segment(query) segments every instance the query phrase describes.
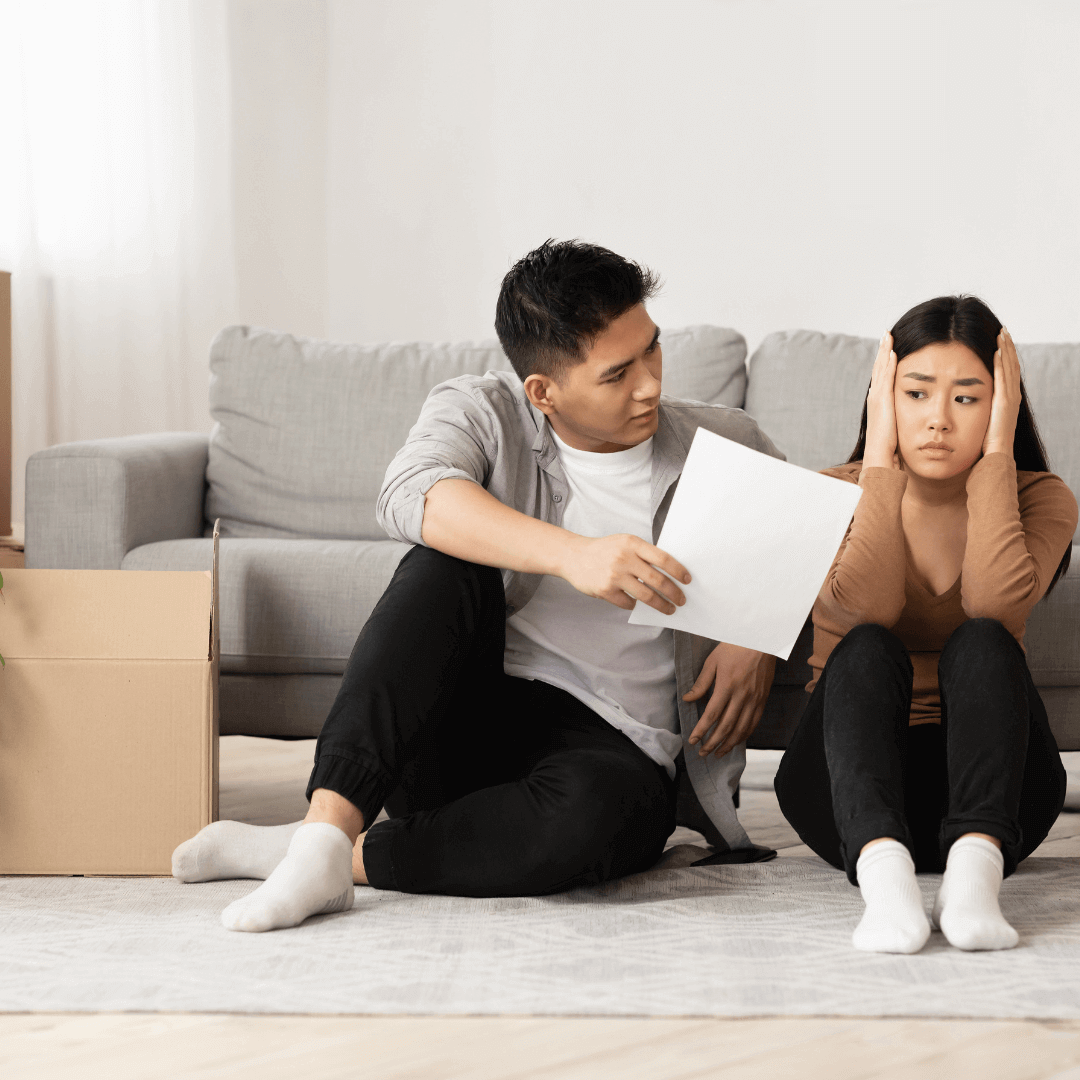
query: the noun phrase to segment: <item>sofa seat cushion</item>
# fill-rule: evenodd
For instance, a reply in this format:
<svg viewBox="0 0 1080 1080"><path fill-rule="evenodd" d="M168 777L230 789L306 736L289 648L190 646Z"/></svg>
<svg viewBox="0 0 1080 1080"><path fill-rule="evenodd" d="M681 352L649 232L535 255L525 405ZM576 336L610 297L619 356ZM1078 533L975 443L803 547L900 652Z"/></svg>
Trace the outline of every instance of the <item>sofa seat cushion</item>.
<svg viewBox="0 0 1080 1080"><path fill-rule="evenodd" d="M510 368L496 341L443 345L416 343L345 345L241 326L224 329L211 345L210 411L215 422L210 438L207 471L206 520L221 519L222 536L383 540L375 518L376 501L387 467L417 419L424 399L434 386L457 376ZM674 396L742 407L745 387L745 341L737 332L705 325L664 333L665 391Z"/></svg>
<svg viewBox="0 0 1080 1080"><path fill-rule="evenodd" d="M371 542L225 538L220 543L221 672L259 674L342 673L358 635L409 546L386 540ZM153 543L131 550L121 564L124 570L210 570L212 566L212 539L187 539Z"/></svg>

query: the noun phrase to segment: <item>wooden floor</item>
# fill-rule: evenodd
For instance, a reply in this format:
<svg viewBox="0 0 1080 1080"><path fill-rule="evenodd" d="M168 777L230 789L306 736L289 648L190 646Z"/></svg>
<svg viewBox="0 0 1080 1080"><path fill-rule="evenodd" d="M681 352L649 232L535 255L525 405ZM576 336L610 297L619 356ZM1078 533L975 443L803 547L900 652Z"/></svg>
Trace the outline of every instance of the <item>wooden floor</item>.
<svg viewBox="0 0 1080 1080"><path fill-rule="evenodd" d="M189 1014L0 1015L0 1079L7 1080L65 1078L123 1080L212 1080L338 1080L579 1080L670 1080L721 1076L728 1080L826 1080L968 1080L1080 1080L1080 1022L896 1020L785 1017L729 1020L615 1018L267 1017ZM314 744L229 738L222 745L221 815L268 825L298 819L307 807L302 794ZM744 791L741 816L752 838L790 855L808 853L780 815L771 791L760 788ZM1080 813L1063 814L1038 855L1080 855Z"/></svg>
<svg viewBox="0 0 1080 1080"><path fill-rule="evenodd" d="M189 1077L201 1080L361 1080L666 1080L723 1076L724 1080L864 1080L967 1080L1080 1079L1080 1025L1025 1022L802 1019L729 1020L481 1018L345 1018L158 1015L24 1016L0 1019L0 1074L7 1080L67 1077L83 1080L176 1080Z"/></svg>

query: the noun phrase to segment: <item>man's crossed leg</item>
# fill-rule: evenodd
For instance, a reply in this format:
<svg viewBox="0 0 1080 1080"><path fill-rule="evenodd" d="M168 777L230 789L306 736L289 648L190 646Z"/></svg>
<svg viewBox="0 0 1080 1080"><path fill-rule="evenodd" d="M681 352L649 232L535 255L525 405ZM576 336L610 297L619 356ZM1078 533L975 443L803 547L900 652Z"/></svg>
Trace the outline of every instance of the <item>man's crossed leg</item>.
<svg viewBox="0 0 1080 1080"><path fill-rule="evenodd" d="M544 683L504 675L505 603L500 572L417 546L406 555L356 642L337 698L321 734L308 790L312 806L303 824L267 828L216 822L176 850L173 872L184 881L266 876L265 883L222 913L229 929L260 931L296 925L312 915L345 910L353 904L353 882L408 892L477 896L539 895L602 882L645 869L656 861L675 826L673 788L665 770L622 734L567 692ZM370 825L385 804L391 820Z"/></svg>

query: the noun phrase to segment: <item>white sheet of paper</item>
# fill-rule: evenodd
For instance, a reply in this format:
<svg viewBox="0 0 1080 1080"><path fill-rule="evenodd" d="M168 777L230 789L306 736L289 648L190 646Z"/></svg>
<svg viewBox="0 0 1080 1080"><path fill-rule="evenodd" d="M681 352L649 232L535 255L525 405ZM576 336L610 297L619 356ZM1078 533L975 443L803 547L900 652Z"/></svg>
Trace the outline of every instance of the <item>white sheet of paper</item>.
<svg viewBox="0 0 1080 1080"><path fill-rule="evenodd" d="M677 559L691 573L692 583L683 587L687 602L670 617L639 601L631 613L629 623L662 626L788 658L846 532L862 491L858 486L781 461L699 428L692 444L657 546Z"/></svg>

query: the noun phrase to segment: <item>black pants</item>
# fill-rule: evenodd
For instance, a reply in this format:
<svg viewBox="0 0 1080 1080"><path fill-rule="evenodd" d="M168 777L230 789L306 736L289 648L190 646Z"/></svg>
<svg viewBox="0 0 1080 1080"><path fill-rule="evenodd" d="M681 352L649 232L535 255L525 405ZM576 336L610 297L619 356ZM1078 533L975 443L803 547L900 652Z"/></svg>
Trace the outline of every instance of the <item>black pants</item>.
<svg viewBox="0 0 1080 1080"><path fill-rule="evenodd" d="M855 866L862 847L873 839L890 836L908 846L918 871L941 872L951 843L968 832L984 833L1001 840L1006 876L1044 840L1065 802L1066 776L1045 711L1017 641L994 619L971 619L959 626L944 646L938 665L943 722L909 727L913 672L904 644L880 625L861 625L851 630L832 652L778 771L774 784L782 811L805 843L856 883Z"/></svg>
<svg viewBox="0 0 1080 1080"><path fill-rule="evenodd" d="M569 694L548 684L507 676L503 670L506 610L501 573L418 546L406 555L356 642L338 695L319 738L307 797L318 787L335 791L356 805L369 825L384 805L392 820L369 827L363 847L365 870L372 886L409 892L477 896L542 895L647 869L658 859L674 826L674 788L665 771L626 737Z"/></svg>

